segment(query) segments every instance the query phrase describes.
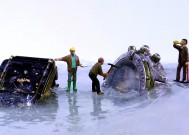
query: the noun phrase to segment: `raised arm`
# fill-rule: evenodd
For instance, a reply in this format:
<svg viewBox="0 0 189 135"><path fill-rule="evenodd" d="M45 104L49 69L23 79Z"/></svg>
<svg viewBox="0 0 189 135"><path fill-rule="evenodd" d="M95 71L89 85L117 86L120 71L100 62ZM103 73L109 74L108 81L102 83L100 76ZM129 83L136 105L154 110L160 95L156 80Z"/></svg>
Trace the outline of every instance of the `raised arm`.
<svg viewBox="0 0 189 135"><path fill-rule="evenodd" d="M56 58L53 60L58 61L62 61L62 58Z"/></svg>
<svg viewBox="0 0 189 135"><path fill-rule="evenodd" d="M53 60L57 61L67 61L67 56L59 58L56 58Z"/></svg>
<svg viewBox="0 0 189 135"><path fill-rule="evenodd" d="M181 46L176 44L173 44L173 47L178 50L181 50Z"/></svg>

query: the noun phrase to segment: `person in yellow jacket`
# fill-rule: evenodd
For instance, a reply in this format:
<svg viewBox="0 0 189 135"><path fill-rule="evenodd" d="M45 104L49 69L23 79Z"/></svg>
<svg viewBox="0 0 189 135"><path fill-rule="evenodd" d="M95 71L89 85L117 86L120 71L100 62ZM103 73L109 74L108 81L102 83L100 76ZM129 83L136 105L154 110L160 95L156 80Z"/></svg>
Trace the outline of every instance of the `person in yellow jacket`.
<svg viewBox="0 0 189 135"><path fill-rule="evenodd" d="M75 48L73 47L71 48L70 49L70 55L69 55L59 58L53 59L56 61L62 61L66 62L68 67L67 66L68 74L68 79L67 90L65 91L70 92L71 82L73 79L73 91L76 92L77 92L76 84L77 72L77 67L79 66L83 67L80 62L79 58L75 53Z"/></svg>
<svg viewBox="0 0 189 135"><path fill-rule="evenodd" d="M104 77L105 79L108 75L108 73L103 73L102 71L102 67L100 66L104 64L104 59L100 57L98 60L98 61L91 69L89 73L89 76L92 81L92 92L97 92L98 95L102 95L105 93L101 92L100 87L100 83L97 77L97 75L100 75Z"/></svg>

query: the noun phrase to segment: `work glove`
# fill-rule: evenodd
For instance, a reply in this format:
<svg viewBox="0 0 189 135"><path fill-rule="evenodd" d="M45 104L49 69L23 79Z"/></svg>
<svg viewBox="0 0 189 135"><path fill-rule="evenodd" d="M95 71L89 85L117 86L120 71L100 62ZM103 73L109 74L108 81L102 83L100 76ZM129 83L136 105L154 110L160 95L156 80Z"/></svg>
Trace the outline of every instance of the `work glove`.
<svg viewBox="0 0 189 135"><path fill-rule="evenodd" d="M107 73L103 73L103 77L105 78L110 74Z"/></svg>

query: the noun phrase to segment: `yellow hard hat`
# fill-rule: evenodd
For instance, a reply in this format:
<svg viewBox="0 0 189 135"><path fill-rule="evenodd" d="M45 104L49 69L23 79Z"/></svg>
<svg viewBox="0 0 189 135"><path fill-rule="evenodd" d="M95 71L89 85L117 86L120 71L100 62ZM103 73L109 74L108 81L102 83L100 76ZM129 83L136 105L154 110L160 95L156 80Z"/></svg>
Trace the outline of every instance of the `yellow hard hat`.
<svg viewBox="0 0 189 135"><path fill-rule="evenodd" d="M71 46L70 51L75 51L75 49L76 48L72 47Z"/></svg>
<svg viewBox="0 0 189 135"><path fill-rule="evenodd" d="M175 44L179 44L181 43L177 40L174 40L173 43Z"/></svg>

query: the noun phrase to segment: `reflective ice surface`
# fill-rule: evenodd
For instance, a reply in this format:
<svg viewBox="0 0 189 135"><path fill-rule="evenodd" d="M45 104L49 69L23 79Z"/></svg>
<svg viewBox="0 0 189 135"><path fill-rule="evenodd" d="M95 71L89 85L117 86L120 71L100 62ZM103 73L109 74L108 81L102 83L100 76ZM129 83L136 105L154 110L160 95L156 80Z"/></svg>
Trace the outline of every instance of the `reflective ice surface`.
<svg viewBox="0 0 189 135"><path fill-rule="evenodd" d="M97 135L188 135L189 129L188 120L189 122L189 85L185 84L179 84L172 82L175 76L175 71L176 67L168 66L166 70L169 80L167 85L156 84L156 88L144 95L139 96L136 93L135 96L125 95L131 93L119 93L113 90L106 90L104 96L99 96L91 92L91 82L87 75L90 68L79 68L78 73L78 93L65 93L66 87L67 75L65 65L60 64L58 65L59 77L58 83L60 84L60 88L53 89L54 93L41 104L32 106L29 108L1 108L0 115L0 126L1 134L12 135L18 135L22 134L27 135ZM108 70L108 67L104 67L104 71ZM99 77L102 84L102 77Z"/></svg>

